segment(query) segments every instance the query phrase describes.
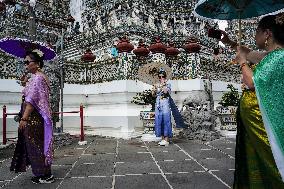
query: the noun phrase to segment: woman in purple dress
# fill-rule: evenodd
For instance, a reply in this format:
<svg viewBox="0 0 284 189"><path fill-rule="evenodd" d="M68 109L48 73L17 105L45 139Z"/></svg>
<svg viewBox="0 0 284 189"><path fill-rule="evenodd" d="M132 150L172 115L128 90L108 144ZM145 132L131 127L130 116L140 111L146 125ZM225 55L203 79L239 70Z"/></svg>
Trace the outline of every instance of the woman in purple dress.
<svg viewBox="0 0 284 189"><path fill-rule="evenodd" d="M27 83L23 91L23 96L24 96L20 114L21 118L18 131L18 139L11 165L11 171L20 172L26 171L26 166L31 165L32 171L35 176L31 179L33 183L51 183L55 180L51 173L52 151L52 128L51 113L49 101L50 84L48 78L41 70L43 66L43 58L44 54L39 50L35 50L27 52L25 60L26 70L32 74L32 76Z"/></svg>

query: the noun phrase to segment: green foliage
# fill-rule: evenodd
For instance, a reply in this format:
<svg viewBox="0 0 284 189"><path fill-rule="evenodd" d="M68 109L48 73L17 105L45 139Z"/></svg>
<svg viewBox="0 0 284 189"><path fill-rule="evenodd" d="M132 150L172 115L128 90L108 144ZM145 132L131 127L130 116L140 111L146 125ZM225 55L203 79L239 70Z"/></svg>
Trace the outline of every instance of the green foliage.
<svg viewBox="0 0 284 189"><path fill-rule="evenodd" d="M153 110L155 105L156 97L155 95L152 95L152 90L146 90L141 93L137 93L136 96L134 96L132 101L130 102L132 103L140 105L147 105L151 104L152 106L152 110Z"/></svg>
<svg viewBox="0 0 284 189"><path fill-rule="evenodd" d="M239 100L240 97L237 89L233 87L233 85L228 83L227 88L231 90L230 91L223 94L221 102L219 102L219 104L225 107L230 106L238 106Z"/></svg>

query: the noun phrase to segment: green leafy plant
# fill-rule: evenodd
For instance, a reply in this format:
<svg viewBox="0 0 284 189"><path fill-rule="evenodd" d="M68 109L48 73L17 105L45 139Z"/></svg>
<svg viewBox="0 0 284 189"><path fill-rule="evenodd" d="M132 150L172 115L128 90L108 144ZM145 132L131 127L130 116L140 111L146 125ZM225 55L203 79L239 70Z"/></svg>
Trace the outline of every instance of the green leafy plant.
<svg viewBox="0 0 284 189"><path fill-rule="evenodd" d="M239 95L238 91L235 87L234 88L232 84L228 84L227 87L227 88L231 90L230 91L223 94L221 101L220 103L219 101L219 104L226 107L229 106L238 106L240 96Z"/></svg>
<svg viewBox="0 0 284 189"><path fill-rule="evenodd" d="M146 90L140 93L137 93L136 96L134 96L132 101L130 102L132 103L140 105L147 105L151 104L152 106L151 111L154 111L155 107L156 96L154 95L152 95L152 90Z"/></svg>

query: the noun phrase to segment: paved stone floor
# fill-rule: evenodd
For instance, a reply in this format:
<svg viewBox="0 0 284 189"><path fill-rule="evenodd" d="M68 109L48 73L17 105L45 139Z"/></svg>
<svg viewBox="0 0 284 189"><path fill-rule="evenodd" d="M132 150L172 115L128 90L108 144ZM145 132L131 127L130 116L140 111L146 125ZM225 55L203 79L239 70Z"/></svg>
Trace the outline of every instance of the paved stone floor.
<svg viewBox="0 0 284 189"><path fill-rule="evenodd" d="M94 137L87 137L88 143L85 147L77 144L78 139L74 138L66 144L56 146L54 162L52 168L56 181L51 184L40 184L36 185L30 182L31 175L31 168L26 173L16 174L9 171L9 167L13 149L4 149L0 150L0 188L15 189L27 189L40 188L47 189L51 188L70 189L102 189L106 188L111 189L221 189L231 188L233 183L234 165L234 154L235 140L222 138L211 142L203 143L200 141L192 141L175 139L172 144L167 147L161 147L152 142L143 142L138 139L126 140L110 138Z"/></svg>

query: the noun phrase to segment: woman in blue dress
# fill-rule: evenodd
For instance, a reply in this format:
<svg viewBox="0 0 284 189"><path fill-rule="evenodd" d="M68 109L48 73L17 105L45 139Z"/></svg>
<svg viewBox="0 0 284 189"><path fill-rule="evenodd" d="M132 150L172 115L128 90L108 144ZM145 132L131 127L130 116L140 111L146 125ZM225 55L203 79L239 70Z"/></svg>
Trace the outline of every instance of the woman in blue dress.
<svg viewBox="0 0 284 189"><path fill-rule="evenodd" d="M155 85L153 91L156 92L155 116L155 135L158 137L162 137L162 139L159 143L160 146L168 146L169 144L169 140L172 136L171 112L170 103L170 98L171 86L167 81L166 77L166 73L164 70L160 70L158 75L159 77L159 83Z"/></svg>

